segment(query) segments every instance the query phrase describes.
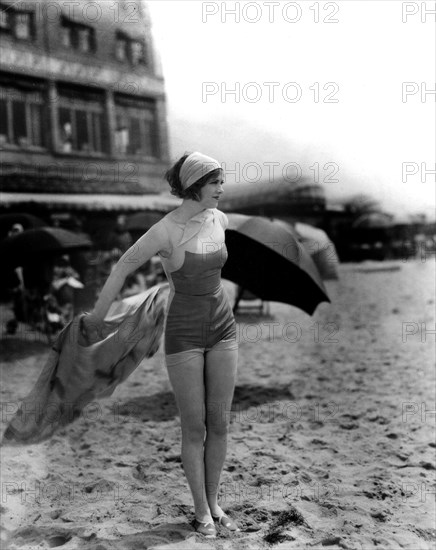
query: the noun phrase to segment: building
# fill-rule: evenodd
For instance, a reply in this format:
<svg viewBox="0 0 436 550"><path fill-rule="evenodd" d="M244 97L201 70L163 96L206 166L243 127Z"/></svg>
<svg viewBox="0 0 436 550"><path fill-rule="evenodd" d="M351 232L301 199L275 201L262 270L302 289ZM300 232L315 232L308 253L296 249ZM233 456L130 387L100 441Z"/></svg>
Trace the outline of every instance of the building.
<svg viewBox="0 0 436 550"><path fill-rule="evenodd" d="M24 211L39 215L48 221L67 219L73 215L86 224L114 222L118 214L141 208L145 194L156 194L163 190L162 174L168 166L169 158L164 81L151 34L151 24L146 4L141 1L35 0L0 0L0 132L1 166L0 174L1 212Z"/></svg>
<svg viewBox="0 0 436 550"><path fill-rule="evenodd" d="M324 221L326 205L326 200L323 187L312 183L306 179L296 182L291 182L281 179L273 181L260 181L247 184L241 183L226 183L225 192L218 207L225 212L237 212L249 215L264 216L274 218L279 218L292 223L299 220L303 220L307 223L320 226Z"/></svg>

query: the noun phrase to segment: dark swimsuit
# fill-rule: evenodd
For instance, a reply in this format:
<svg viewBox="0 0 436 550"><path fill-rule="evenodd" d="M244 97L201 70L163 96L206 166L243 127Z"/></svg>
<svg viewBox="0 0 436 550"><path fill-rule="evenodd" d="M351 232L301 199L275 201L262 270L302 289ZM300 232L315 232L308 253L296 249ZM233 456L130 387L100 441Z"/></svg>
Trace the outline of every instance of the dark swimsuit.
<svg viewBox="0 0 436 550"><path fill-rule="evenodd" d="M171 290L167 306L165 329L165 353L168 367L183 363L195 356L212 350L237 349L236 326L234 315L221 280L221 270L227 259L227 250L222 235L222 244L215 241L203 242L203 252L193 252L185 249L182 267L170 272L162 261ZM212 211L212 216L209 211L206 223L221 222L220 218L223 214L217 211ZM199 241L194 229L193 237L188 236L185 247L197 247ZM167 225L169 234L171 234L171 223ZM168 223L168 217L162 221ZM203 222L201 214L198 218Z"/></svg>

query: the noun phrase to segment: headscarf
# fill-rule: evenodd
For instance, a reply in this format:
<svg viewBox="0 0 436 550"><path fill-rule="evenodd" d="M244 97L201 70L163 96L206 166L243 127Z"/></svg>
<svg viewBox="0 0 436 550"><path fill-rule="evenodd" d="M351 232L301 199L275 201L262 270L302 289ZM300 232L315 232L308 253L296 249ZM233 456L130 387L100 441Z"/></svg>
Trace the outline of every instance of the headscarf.
<svg viewBox="0 0 436 550"><path fill-rule="evenodd" d="M180 172L180 178L183 190L185 190L199 180L204 176L214 170L221 167L219 162L211 157L198 152L193 152L186 158L181 167Z"/></svg>

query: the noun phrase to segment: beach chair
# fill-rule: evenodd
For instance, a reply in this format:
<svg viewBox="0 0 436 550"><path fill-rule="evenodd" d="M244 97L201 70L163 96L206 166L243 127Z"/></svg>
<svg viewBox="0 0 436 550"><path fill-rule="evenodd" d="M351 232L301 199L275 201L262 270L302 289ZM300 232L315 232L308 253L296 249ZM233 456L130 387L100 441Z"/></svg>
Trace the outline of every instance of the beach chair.
<svg viewBox="0 0 436 550"><path fill-rule="evenodd" d="M233 313L254 313L258 315L270 315L269 302L264 301L256 296L248 290L242 287L243 286L238 286L237 289L236 297L233 309Z"/></svg>

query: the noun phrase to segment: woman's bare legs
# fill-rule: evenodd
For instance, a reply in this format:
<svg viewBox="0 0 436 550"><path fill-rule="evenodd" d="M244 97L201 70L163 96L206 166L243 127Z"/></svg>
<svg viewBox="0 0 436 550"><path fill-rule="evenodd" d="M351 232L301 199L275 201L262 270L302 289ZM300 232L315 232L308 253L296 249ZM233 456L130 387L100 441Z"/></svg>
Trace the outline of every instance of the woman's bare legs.
<svg viewBox="0 0 436 550"><path fill-rule="evenodd" d="M205 427L205 399L204 376L204 357L202 353L190 354L188 361L181 362L167 368L170 381L174 391L181 418L182 438L182 461L184 470L194 501L195 515L198 521L205 522L212 522L205 489L204 449Z"/></svg>
<svg viewBox="0 0 436 550"><path fill-rule="evenodd" d="M227 436L230 417L230 413L236 378L238 355L238 350L218 350L211 350L206 353L204 382L206 393L206 437L204 454L206 494L211 514L218 517L222 515L222 510L218 505L219 482L227 450Z"/></svg>
<svg viewBox="0 0 436 550"><path fill-rule="evenodd" d="M182 431L182 458L183 466L194 501L195 515L198 521L207 522L211 520L211 513L216 516L221 515L221 509L217 503L219 481L227 449L227 435L230 416L230 411L235 385L238 355L238 350L218 349L202 353L186 353L170 359L170 365L167 370L175 395L180 414Z"/></svg>

